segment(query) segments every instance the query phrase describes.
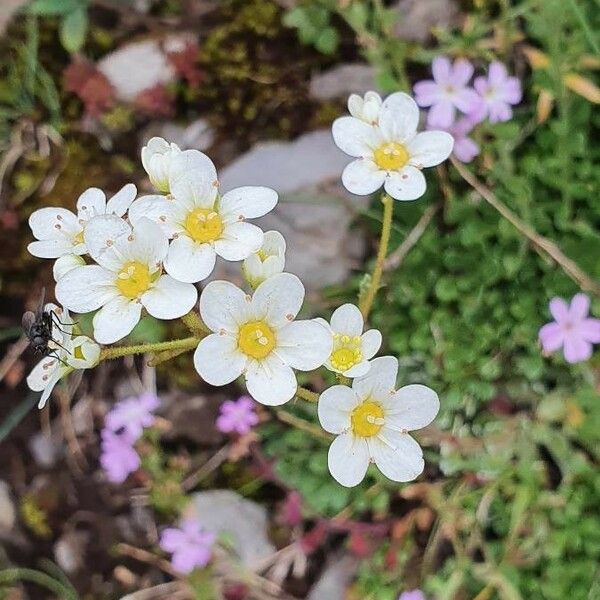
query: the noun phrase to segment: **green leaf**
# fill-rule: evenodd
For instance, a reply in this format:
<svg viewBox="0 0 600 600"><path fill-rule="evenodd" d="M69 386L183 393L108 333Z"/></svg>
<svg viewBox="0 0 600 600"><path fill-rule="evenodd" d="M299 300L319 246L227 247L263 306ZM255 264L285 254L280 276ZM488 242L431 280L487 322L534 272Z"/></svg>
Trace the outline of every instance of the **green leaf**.
<svg viewBox="0 0 600 600"><path fill-rule="evenodd" d="M84 43L88 27L88 17L86 7L80 7L64 17L61 23L60 30L60 36L61 42L64 48L71 53L80 50Z"/></svg>
<svg viewBox="0 0 600 600"><path fill-rule="evenodd" d="M58 15L66 15L85 6L84 2L81 0L34 0L28 7L28 12L32 14L45 16Z"/></svg>
<svg viewBox="0 0 600 600"><path fill-rule="evenodd" d="M315 42L315 47L324 54L333 54L337 49L339 42L339 36L338 31L331 27L327 27L320 32Z"/></svg>

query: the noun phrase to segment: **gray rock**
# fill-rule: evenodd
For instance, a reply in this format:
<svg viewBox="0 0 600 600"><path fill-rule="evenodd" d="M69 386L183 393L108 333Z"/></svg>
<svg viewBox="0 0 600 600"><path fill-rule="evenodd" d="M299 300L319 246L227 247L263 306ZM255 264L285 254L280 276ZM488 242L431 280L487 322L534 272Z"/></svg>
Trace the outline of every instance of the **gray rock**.
<svg viewBox="0 0 600 600"><path fill-rule="evenodd" d="M17 11L23 6L28 3L28 0L3 0L0 4L0 36L2 36L11 20Z"/></svg>
<svg viewBox="0 0 600 600"><path fill-rule="evenodd" d="M63 453L63 443L59 442L58 437L54 432L49 435L41 431L34 434L29 440L28 445L30 451L37 465L43 468L50 468L54 466Z"/></svg>
<svg viewBox="0 0 600 600"><path fill-rule="evenodd" d="M16 512L15 505L12 498L10 486L4 481L0 479L0 533L6 533L12 530L16 521Z"/></svg>
<svg viewBox="0 0 600 600"><path fill-rule="evenodd" d="M353 579L357 565L357 560L349 556L344 556L331 562L325 569L308 594L307 600L343 600L347 597L346 590Z"/></svg>
<svg viewBox="0 0 600 600"><path fill-rule="evenodd" d="M197 519L208 530L218 533L226 533L233 539L234 549L242 562L249 567L274 553L276 549L269 540L267 534L268 522L266 509L260 505L244 498L234 492L227 490L212 490L193 494L189 511L190 515Z"/></svg>
<svg viewBox="0 0 600 600"><path fill-rule="evenodd" d="M78 571L83 567L85 559L85 550L89 540L89 533L80 531L71 531L62 535L54 545L54 554L56 562L60 567L64 571L68 574L72 574Z"/></svg>
<svg viewBox="0 0 600 600"><path fill-rule="evenodd" d="M400 15L394 30L397 36L408 41L425 42L431 37L431 30L436 27L447 29L455 22L459 12L458 7L454 0L404 0L400 0L395 7Z"/></svg>
<svg viewBox="0 0 600 600"><path fill-rule="evenodd" d="M153 87L158 84L165 84L175 80L175 70L168 60L160 40L154 39L147 39L126 44L102 58L97 65L98 69L106 76L115 89L117 98L127 102L132 102L140 92ZM173 46L179 44L179 38L167 38L163 44Z"/></svg>
<svg viewBox="0 0 600 600"><path fill-rule="evenodd" d="M280 201L276 209L255 222L265 230L276 229L284 235L287 243L286 270L299 276L310 291L342 282L348 277L350 269L357 265L364 248L364 238L360 231L350 231L350 225L357 211L368 204L369 198L350 195L339 184L342 171L350 159L333 144L331 133L328 129L308 133L292 142L269 142L258 144L227 167L220 173L221 189L225 192L241 185L265 185L280 192ZM227 273L236 268L227 264Z"/></svg>
<svg viewBox="0 0 600 600"><path fill-rule="evenodd" d="M317 74L312 77L310 84L310 94L315 98L322 100L328 100L338 98L345 98L352 93L356 93L362 95L368 91L377 89L375 82L375 70L373 66L361 63L354 63L350 64L342 64L334 67L322 73Z"/></svg>

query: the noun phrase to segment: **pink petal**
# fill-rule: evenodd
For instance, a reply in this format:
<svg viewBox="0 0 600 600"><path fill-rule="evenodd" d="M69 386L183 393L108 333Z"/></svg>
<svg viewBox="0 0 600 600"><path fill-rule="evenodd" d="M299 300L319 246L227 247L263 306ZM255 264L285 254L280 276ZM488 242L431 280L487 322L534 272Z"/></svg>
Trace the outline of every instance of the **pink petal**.
<svg viewBox="0 0 600 600"><path fill-rule="evenodd" d="M456 107L465 114L470 114L476 112L480 107L483 101L480 95L474 90L470 88L463 88L458 93L454 101Z"/></svg>
<svg viewBox="0 0 600 600"><path fill-rule="evenodd" d="M436 83L430 80L429 80L416 83L413 88L415 95L415 100L418 105L422 107L427 107L436 103L440 99L439 87Z"/></svg>
<svg viewBox="0 0 600 600"><path fill-rule="evenodd" d="M455 109L451 101L447 100L442 100L431 107L428 114L427 121L428 127L445 129L450 128L454 120Z"/></svg>
<svg viewBox="0 0 600 600"><path fill-rule="evenodd" d="M506 82L503 87L502 94L503 99L510 104L517 104L522 100L522 95L521 82L515 77L510 77Z"/></svg>
<svg viewBox="0 0 600 600"><path fill-rule="evenodd" d="M487 80L484 77L480 76L474 79L473 87L482 97L489 90L490 86Z"/></svg>
<svg viewBox="0 0 600 600"><path fill-rule="evenodd" d="M432 71L435 82L442 85L451 82L451 70L452 72L451 64L448 58L444 57L436 57L432 63Z"/></svg>
<svg viewBox="0 0 600 600"><path fill-rule="evenodd" d="M564 344L564 332L558 323L552 322L543 326L540 330L538 335L544 351L549 353L557 350Z"/></svg>
<svg viewBox="0 0 600 600"><path fill-rule="evenodd" d="M184 533L180 530L175 528L168 528L163 531L161 535L159 544L162 549L167 552L174 552L184 543L186 538Z"/></svg>
<svg viewBox="0 0 600 600"><path fill-rule="evenodd" d="M512 116L512 110L509 105L501 101L493 101L489 106L489 117L490 123L504 122L509 120Z"/></svg>
<svg viewBox="0 0 600 600"><path fill-rule="evenodd" d="M188 574L192 572L196 566L196 558L195 553L186 549L184 550L178 551L173 554L171 562L174 569L178 572L184 574Z"/></svg>
<svg viewBox="0 0 600 600"><path fill-rule="evenodd" d="M469 163L479 154L480 149L477 143L469 137L456 138L455 141L453 152L456 158L462 162Z"/></svg>
<svg viewBox="0 0 600 600"><path fill-rule="evenodd" d="M579 327L579 331L581 336L587 341L591 343L596 344L600 343L600 319L591 318L587 318L582 321Z"/></svg>
<svg viewBox="0 0 600 600"><path fill-rule="evenodd" d="M572 363L582 362L588 360L592 354L592 344L577 335L572 334L565 337L563 353L566 361Z"/></svg>
<svg viewBox="0 0 600 600"><path fill-rule="evenodd" d="M457 59L454 63L452 71L452 78L456 87L462 87L466 85L470 80L474 70L472 64L468 60L464 59Z"/></svg>
<svg viewBox="0 0 600 600"><path fill-rule="evenodd" d="M578 321L584 319L588 316L590 307L590 300L587 295L582 293L577 293L572 299L570 305L569 314L570 318L574 321Z"/></svg>
<svg viewBox="0 0 600 600"><path fill-rule="evenodd" d="M490 63L488 75L488 81L492 86L501 87L507 78L507 71L505 65L497 61Z"/></svg>
<svg viewBox="0 0 600 600"><path fill-rule="evenodd" d="M569 306L562 298L556 297L551 299L549 306L550 311L555 320L559 323L568 319L570 315L569 314Z"/></svg>

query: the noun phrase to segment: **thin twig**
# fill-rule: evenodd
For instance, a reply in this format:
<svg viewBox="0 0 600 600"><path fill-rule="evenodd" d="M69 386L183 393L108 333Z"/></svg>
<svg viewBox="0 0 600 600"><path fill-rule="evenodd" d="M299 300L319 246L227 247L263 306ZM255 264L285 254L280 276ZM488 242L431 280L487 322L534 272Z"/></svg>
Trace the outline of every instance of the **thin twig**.
<svg viewBox="0 0 600 600"><path fill-rule="evenodd" d="M141 562L155 566L164 572L176 578L179 576L168 561L146 550L124 543L119 543L116 547L116 551L120 554L132 558Z"/></svg>
<svg viewBox="0 0 600 600"><path fill-rule="evenodd" d="M383 267L384 271L396 269L400 266L409 252L418 241L441 206L440 204L434 204L425 211L417 223L399 247L388 256L384 262Z"/></svg>
<svg viewBox="0 0 600 600"><path fill-rule="evenodd" d="M7 353L0 362L0 381L2 381L5 376L27 348L29 344L29 341L26 336L22 336L10 347Z"/></svg>
<svg viewBox="0 0 600 600"><path fill-rule="evenodd" d="M468 183L493 207L530 241L537 250L544 253L557 263L568 276L579 285L581 289L600 297L600 283L596 282L571 259L566 256L554 242L537 233L533 228L523 221L496 197L490 189L482 183L455 158L451 157L451 162L462 177Z"/></svg>
<svg viewBox="0 0 600 600"><path fill-rule="evenodd" d="M327 433L322 429L314 425L308 421L292 414L284 409L275 409L276 417L281 421L293 426L318 438L329 441L333 440L333 436Z"/></svg>
<svg viewBox="0 0 600 600"><path fill-rule="evenodd" d="M185 491L189 491L192 489L201 481L221 465L226 460L230 450L230 445L226 444L207 461L203 464L194 472L185 479L182 483L182 487Z"/></svg>

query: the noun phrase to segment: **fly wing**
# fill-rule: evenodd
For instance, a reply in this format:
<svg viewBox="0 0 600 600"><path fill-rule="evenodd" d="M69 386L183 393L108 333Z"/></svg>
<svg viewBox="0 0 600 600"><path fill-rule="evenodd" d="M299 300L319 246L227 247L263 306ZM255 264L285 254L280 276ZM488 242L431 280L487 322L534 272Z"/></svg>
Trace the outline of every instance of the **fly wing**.
<svg viewBox="0 0 600 600"><path fill-rule="evenodd" d="M29 336L31 329L34 324L36 320L36 315L31 311L26 311L22 317L22 327L25 333L25 334Z"/></svg>
<svg viewBox="0 0 600 600"><path fill-rule="evenodd" d="M42 315L44 311L45 295L45 287L42 287L40 301L38 306L37 313L38 319Z"/></svg>

